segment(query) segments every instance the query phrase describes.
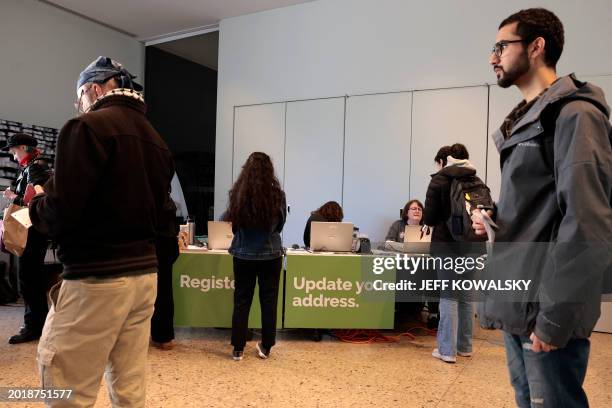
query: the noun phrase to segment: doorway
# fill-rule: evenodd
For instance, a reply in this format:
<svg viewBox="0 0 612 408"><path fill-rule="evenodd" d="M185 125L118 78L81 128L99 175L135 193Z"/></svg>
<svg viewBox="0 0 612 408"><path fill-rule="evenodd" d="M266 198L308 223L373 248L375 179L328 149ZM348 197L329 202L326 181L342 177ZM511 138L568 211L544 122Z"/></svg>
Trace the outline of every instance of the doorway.
<svg viewBox="0 0 612 408"><path fill-rule="evenodd" d="M146 47L145 78L145 97L148 108L147 115L170 149L174 157L177 175L183 194L186 208L180 209L177 215L184 218L188 215L195 217L197 235L207 234L207 220L213 220L217 91L218 31L148 46Z"/></svg>

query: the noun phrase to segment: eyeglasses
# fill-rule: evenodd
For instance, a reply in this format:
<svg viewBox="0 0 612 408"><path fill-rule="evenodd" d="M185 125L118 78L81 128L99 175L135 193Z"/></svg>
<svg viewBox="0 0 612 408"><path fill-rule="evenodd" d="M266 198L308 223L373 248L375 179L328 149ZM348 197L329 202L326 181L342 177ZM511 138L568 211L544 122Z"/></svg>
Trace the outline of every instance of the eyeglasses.
<svg viewBox="0 0 612 408"><path fill-rule="evenodd" d="M526 41L523 39L519 39L517 40L502 40L494 44L491 50L491 53L496 55L499 58L501 58L503 52L509 44L513 43L524 42Z"/></svg>
<svg viewBox="0 0 612 408"><path fill-rule="evenodd" d="M416 211L421 211L423 210L419 207L412 207L410 208L409 209L409 210Z"/></svg>

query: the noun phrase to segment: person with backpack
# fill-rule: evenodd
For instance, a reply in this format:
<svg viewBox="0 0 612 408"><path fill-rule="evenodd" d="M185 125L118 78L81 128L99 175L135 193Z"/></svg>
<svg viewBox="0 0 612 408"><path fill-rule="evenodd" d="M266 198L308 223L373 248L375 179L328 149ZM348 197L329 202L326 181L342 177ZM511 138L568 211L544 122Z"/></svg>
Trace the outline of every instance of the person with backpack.
<svg viewBox="0 0 612 408"><path fill-rule="evenodd" d="M478 202L472 202L474 209L478 205L492 205L488 187L476 176L476 170L469 160L469 154L465 145L457 143L451 146L444 146L439 150L434 159L439 171L433 175L427 190L424 217L424 224L433 228L431 252L433 256L450 256L457 257L465 254L464 242L470 242L477 239L471 227L471 214L466 211L465 204L468 196ZM437 336L437 348L433 350L432 356L448 363L456 363L456 356L470 357L472 352L473 315L472 304L468 293L442 291L439 304L439 320ZM445 271L438 270L439 279L445 278Z"/></svg>
<svg viewBox="0 0 612 408"><path fill-rule="evenodd" d="M612 127L609 122L610 110L601 88L578 80L573 74L557 78L556 65L562 53L564 42L564 26L554 13L540 7L518 11L501 22L489 60L500 87L517 86L524 99L512 110L492 137L500 154L501 174L501 194L496 210L489 213L499 227L491 261L491 271L513 277L520 273L539 282L533 299L509 302L488 295L479 314L483 327L503 329L510 377L518 407L588 407L588 401L583 385L587 369L590 345L589 337L599 317L603 278L612 269L612 207ZM485 235L482 215L473 213L474 228L477 233Z"/></svg>

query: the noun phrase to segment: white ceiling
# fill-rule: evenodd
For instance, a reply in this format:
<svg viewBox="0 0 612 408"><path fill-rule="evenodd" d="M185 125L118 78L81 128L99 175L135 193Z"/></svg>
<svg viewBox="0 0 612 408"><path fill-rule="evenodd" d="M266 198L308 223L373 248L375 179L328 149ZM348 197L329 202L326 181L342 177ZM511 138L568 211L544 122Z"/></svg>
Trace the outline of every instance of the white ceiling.
<svg viewBox="0 0 612 408"><path fill-rule="evenodd" d="M39 0L59 7L116 29L144 41L171 34L177 34L216 25L223 19L307 2L313 0L103 0Z"/></svg>

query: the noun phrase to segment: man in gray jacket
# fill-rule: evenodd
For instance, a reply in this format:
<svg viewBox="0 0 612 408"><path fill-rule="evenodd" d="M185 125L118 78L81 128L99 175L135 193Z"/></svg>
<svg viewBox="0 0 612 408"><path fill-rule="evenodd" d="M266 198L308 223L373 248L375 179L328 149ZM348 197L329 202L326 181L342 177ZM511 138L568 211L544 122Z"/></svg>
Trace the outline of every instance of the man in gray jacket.
<svg viewBox="0 0 612 408"><path fill-rule="evenodd" d="M577 80L573 75L557 78L556 65L563 49L564 35L562 23L551 11L539 8L522 10L501 22L489 62L496 73L498 85L504 88L516 85L525 99L514 108L493 136L499 152L502 171L501 196L494 215L499 226L493 255L487 272L506 279L520 276L534 281L533 290L522 298L505 299L499 293L490 295L483 303L480 315L484 327L503 329L511 380L519 407L588 407L587 397L582 387L587 367L590 343L588 339L600 313L600 300L604 275L611 273L612 211L610 204L612 193L612 136L608 107L600 88ZM485 234L481 216L473 215L475 232Z"/></svg>

